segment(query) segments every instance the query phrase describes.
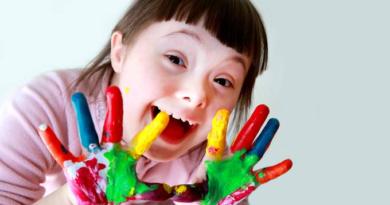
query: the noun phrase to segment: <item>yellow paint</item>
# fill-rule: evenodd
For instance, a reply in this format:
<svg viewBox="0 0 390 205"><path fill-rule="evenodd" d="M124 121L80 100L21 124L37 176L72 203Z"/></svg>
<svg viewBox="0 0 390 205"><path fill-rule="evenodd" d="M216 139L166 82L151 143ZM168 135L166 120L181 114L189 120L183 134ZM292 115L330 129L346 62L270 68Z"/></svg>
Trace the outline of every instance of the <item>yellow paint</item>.
<svg viewBox="0 0 390 205"><path fill-rule="evenodd" d="M150 147L154 140L158 137L168 124L169 120L169 116L168 114L164 112L160 112L154 119L151 123L150 123L141 131L134 137L130 143L129 152L135 159L137 159Z"/></svg>
<svg viewBox="0 0 390 205"><path fill-rule="evenodd" d="M163 186L164 190L168 193L171 193L172 191L172 187L164 183L163 182Z"/></svg>
<svg viewBox="0 0 390 205"><path fill-rule="evenodd" d="M130 88L129 87L125 87L124 89L124 93L127 94L130 92Z"/></svg>
<svg viewBox="0 0 390 205"><path fill-rule="evenodd" d="M184 193L187 189L188 188L184 185L179 185L181 186L175 187L175 192L179 194L180 194Z"/></svg>
<svg viewBox="0 0 390 205"><path fill-rule="evenodd" d="M135 192L135 188L133 187L132 187L129 192L129 196L133 196Z"/></svg>
<svg viewBox="0 0 390 205"><path fill-rule="evenodd" d="M206 151L206 156L212 160L221 160L224 152L226 141L226 133L229 117L229 111L225 109L222 109L218 110L212 121L212 128L208 135L208 141Z"/></svg>

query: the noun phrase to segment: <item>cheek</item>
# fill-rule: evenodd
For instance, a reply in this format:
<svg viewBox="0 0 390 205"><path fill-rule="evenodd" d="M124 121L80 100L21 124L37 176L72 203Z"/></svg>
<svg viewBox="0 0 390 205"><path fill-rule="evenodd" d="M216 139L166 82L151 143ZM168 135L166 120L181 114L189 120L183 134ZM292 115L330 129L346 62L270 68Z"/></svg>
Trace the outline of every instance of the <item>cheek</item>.
<svg viewBox="0 0 390 205"><path fill-rule="evenodd" d="M231 97L219 98L215 100L214 100L213 104L210 109L211 111L210 110L211 119L219 109L226 109L230 111L231 113L234 108L237 102L237 97L233 96Z"/></svg>

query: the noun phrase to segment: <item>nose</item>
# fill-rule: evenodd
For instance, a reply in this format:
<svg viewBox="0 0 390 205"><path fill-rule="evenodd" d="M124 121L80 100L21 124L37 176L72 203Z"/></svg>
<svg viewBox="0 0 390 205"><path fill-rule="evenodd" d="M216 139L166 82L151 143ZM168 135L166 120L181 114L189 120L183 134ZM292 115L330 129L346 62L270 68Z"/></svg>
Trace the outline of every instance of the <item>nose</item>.
<svg viewBox="0 0 390 205"><path fill-rule="evenodd" d="M188 106L192 108L205 108L207 104L207 91L208 93L206 86L198 83L187 83L187 87L183 87L177 92L177 96L180 101L186 106Z"/></svg>

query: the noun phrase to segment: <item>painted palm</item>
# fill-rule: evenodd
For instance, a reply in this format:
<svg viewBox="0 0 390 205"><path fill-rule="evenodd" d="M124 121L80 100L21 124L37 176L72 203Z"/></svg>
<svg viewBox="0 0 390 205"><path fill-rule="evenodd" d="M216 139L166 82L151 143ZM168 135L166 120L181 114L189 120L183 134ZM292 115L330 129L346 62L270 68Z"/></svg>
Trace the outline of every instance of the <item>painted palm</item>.
<svg viewBox="0 0 390 205"><path fill-rule="evenodd" d="M175 193L172 199L176 201L187 202L200 200L202 205L230 205L238 203L247 197L259 186L287 172L292 166L292 161L288 159L281 162L273 166L257 170L252 169L262 157L272 140L279 127L279 123L277 119L273 118L269 119L259 136L255 139L257 134L267 118L269 111L268 107L264 105L259 105L236 137L230 148L231 156L223 159L226 141L226 133L229 115L228 111L224 109L219 110L214 117L212 123L212 128L208 136L208 144L206 150L206 155L207 159L205 162L207 180L203 183L192 185L179 185L174 187Z"/></svg>
<svg viewBox="0 0 390 205"><path fill-rule="evenodd" d="M46 124L39 127L39 133L50 152L54 158L63 168L69 185L76 199L78 204L83 205L118 203L131 200L138 200L159 201L169 199L173 194L170 187L164 184L157 184L145 183L137 179L135 167L138 158L149 148L152 143L168 124L169 117L165 112L160 112L151 123L136 135L128 146L124 147L119 144L122 139L122 129L123 110L122 99L120 91L117 87L109 87L106 92L107 104L108 109L103 130L101 143L99 143L98 136L93 124L89 108L85 96L81 93L75 93L72 97L72 101L76 114L80 140L82 145L88 152L87 156L83 156L76 157L63 146L54 133Z"/></svg>

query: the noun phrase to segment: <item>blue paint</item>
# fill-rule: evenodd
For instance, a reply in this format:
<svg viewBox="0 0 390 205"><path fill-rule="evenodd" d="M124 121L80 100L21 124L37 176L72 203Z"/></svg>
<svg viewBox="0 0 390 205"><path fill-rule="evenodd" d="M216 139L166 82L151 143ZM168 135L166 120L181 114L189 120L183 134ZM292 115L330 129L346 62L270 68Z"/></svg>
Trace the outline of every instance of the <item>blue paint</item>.
<svg viewBox="0 0 390 205"><path fill-rule="evenodd" d="M76 114L78 129L79 134L81 143L84 148L90 152L95 152L99 150L101 150L97 133L93 123L89 107L86 99L83 93L78 92L73 94L71 100Z"/></svg>
<svg viewBox="0 0 390 205"><path fill-rule="evenodd" d="M252 148L248 151L247 155L256 155L259 157L259 161L261 159L276 133L278 129L280 124L278 120L274 118L271 118L267 123L262 131L255 141Z"/></svg>

